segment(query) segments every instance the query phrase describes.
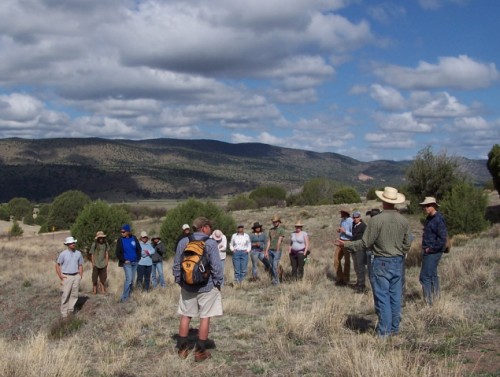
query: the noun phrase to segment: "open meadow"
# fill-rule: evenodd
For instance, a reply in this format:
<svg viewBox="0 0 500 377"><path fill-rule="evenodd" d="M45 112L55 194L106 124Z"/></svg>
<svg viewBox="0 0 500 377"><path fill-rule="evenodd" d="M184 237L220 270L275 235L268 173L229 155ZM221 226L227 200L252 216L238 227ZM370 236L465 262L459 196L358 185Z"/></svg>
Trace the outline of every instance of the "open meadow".
<svg viewBox="0 0 500 377"><path fill-rule="evenodd" d="M260 209L232 212L236 221L244 223L248 232L254 221L260 221L268 229L273 213L279 213L288 232L292 230L294 222L300 218L311 238L312 260L306 265L304 279L298 283L286 280L290 265L287 254L280 259L285 271L285 283L274 288L260 265L260 280L256 282L245 281L241 287L231 287L233 269L230 258L226 262L226 285L222 288L224 316L212 319L210 332L212 359L195 365L192 356L185 360L180 359L175 348L178 325L177 306L180 288L173 284L171 273L172 259L163 262L168 286L148 293L134 292L130 302L118 303L123 283L123 272L114 261L109 264L108 294L92 295L91 264L86 260L78 305L80 309L70 322L59 322L59 304L60 284L55 272L54 263L57 253L63 249L64 234L3 240L1 250L4 265L0 272L0 377L65 376L135 377L148 376L335 376L343 377L486 376L500 375L500 228L499 223L477 238L456 237L450 254L444 256L439 267L443 295L431 308L423 304L419 280L419 250L422 227L417 216L410 217L415 240L407 260L406 296L400 335L382 341L373 335L376 322L372 294L356 294L348 287L335 287L333 279L333 239L339 219L338 206L316 206ZM134 224L135 233L145 230L151 234L158 231L160 224L156 219ZM371 202L358 206L362 213L378 204ZM191 323L195 328L199 322L195 319ZM351 283L356 275L351 270ZM193 340L197 331L193 328Z"/></svg>

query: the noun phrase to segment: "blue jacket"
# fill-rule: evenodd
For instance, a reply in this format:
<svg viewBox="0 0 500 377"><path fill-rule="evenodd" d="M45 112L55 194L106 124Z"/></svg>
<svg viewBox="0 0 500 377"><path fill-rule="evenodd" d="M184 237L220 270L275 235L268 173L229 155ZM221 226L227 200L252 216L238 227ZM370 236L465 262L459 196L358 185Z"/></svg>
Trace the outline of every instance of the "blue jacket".
<svg viewBox="0 0 500 377"><path fill-rule="evenodd" d="M422 240L422 248L424 251L424 253L435 253L442 252L445 248L447 236L447 232L445 220L443 216L440 212L436 212L434 216L427 216L425 224L424 229ZM426 251L427 247L430 250Z"/></svg>

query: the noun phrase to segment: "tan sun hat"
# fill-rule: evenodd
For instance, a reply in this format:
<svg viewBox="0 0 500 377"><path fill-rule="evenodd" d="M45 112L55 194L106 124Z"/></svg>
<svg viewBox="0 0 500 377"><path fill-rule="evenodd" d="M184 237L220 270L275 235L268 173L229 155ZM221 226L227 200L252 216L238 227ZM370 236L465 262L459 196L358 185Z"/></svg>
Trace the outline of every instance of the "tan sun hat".
<svg viewBox="0 0 500 377"><path fill-rule="evenodd" d="M106 236L103 231L99 231L96 233L95 240L97 240L99 238L106 238Z"/></svg>
<svg viewBox="0 0 500 377"><path fill-rule="evenodd" d="M141 231L140 236L140 238L149 238L149 237L146 231Z"/></svg>
<svg viewBox="0 0 500 377"><path fill-rule="evenodd" d="M384 191L375 191L376 194L378 198L384 202L394 204L399 204L404 203L406 199L404 195L398 192L398 190L392 187L386 187L385 186Z"/></svg>
<svg viewBox="0 0 500 377"><path fill-rule="evenodd" d="M272 219L271 221L274 222L281 222L280 216L276 214L275 214Z"/></svg>
<svg viewBox="0 0 500 377"><path fill-rule="evenodd" d="M296 222L294 226L297 227L302 227L304 226L300 220L296 221Z"/></svg>
<svg viewBox="0 0 500 377"><path fill-rule="evenodd" d="M218 230L215 230L212 234L213 239L217 241L223 240L222 239L223 234L221 230L217 229Z"/></svg>
<svg viewBox="0 0 500 377"><path fill-rule="evenodd" d="M439 205L436 200L435 197L425 197L424 201L420 203L419 204L419 205L424 206L430 204L434 204L439 207Z"/></svg>

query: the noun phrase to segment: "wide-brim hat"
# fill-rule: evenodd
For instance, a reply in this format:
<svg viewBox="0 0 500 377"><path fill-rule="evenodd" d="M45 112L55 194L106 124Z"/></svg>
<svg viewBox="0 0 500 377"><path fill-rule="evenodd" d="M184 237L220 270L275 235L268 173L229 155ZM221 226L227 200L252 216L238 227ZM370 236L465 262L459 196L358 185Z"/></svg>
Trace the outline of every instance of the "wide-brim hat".
<svg viewBox="0 0 500 377"><path fill-rule="evenodd" d="M404 195L398 192L398 190L392 187L386 187L385 186L384 191L375 191L376 194L378 198L384 202L392 204L399 204L404 203L406 199Z"/></svg>
<svg viewBox="0 0 500 377"><path fill-rule="evenodd" d="M424 201L418 204L422 206L423 206L431 204L435 204L438 208L439 206L439 205L436 200L435 197L425 197Z"/></svg>
<svg viewBox="0 0 500 377"><path fill-rule="evenodd" d="M149 238L148 233L145 231L141 231L140 236L140 238Z"/></svg>
<svg viewBox="0 0 500 377"><path fill-rule="evenodd" d="M294 225L294 227L302 227L304 226L300 220L298 220Z"/></svg>
<svg viewBox="0 0 500 377"><path fill-rule="evenodd" d="M218 230L215 230L212 234L212 238L217 241L223 240L222 239L223 234L222 231L217 229Z"/></svg>
<svg viewBox="0 0 500 377"><path fill-rule="evenodd" d="M155 235L151 237L151 240L157 240L155 239L161 240L161 237L159 235Z"/></svg>
<svg viewBox="0 0 500 377"><path fill-rule="evenodd" d="M272 219L270 220L273 222L281 222L280 216L278 215L274 215Z"/></svg>
<svg viewBox="0 0 500 377"><path fill-rule="evenodd" d="M96 233L95 240L97 240L99 238L106 238L106 233L105 235L103 231L99 231Z"/></svg>
<svg viewBox="0 0 500 377"><path fill-rule="evenodd" d="M255 229L260 227L261 228L262 228L262 224L261 224L258 222L254 222L253 226L252 227L253 230L255 230Z"/></svg>
<svg viewBox="0 0 500 377"><path fill-rule="evenodd" d="M350 212L351 212L349 208L343 207L344 208L340 208L339 211L342 214L343 213L347 214L347 218L348 217L350 216Z"/></svg>
<svg viewBox="0 0 500 377"><path fill-rule="evenodd" d="M67 237L65 240L64 244L66 245L74 243L77 243L77 240L71 236L72 237Z"/></svg>

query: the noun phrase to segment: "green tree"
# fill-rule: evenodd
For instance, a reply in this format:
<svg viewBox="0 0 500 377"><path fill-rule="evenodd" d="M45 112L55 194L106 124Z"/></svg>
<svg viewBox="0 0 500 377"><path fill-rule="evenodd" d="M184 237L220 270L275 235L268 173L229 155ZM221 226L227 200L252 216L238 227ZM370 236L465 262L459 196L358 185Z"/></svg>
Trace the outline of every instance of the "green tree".
<svg viewBox="0 0 500 377"><path fill-rule="evenodd" d="M55 198L54 202L52 203L47 222L48 228L50 231L54 226L57 231L58 230L70 229L81 211L91 200L87 194L77 190L71 190L63 193Z"/></svg>
<svg viewBox="0 0 500 377"><path fill-rule="evenodd" d="M487 167L492 177L493 184L498 193L500 194L500 144L495 144L492 148L488 155Z"/></svg>
<svg viewBox="0 0 500 377"><path fill-rule="evenodd" d="M202 202L195 199L189 199L168 212L161 226L160 234L168 252L171 256L175 251L176 242L181 233L181 226L186 223L190 225L195 218L202 216L206 217L212 221L214 225L214 229L220 229L225 235L232 234L236 228L236 223L232 216L226 213L219 207L210 201Z"/></svg>
<svg viewBox="0 0 500 377"><path fill-rule="evenodd" d="M380 191L382 190L383 192L383 188L375 189L377 188L370 188L367 193L366 195L366 199L369 200L376 200L378 198L376 194L377 189L378 190Z"/></svg>
<svg viewBox="0 0 500 377"><path fill-rule="evenodd" d="M245 195L244 194L240 194L230 199L227 206L228 210L233 211L249 209L257 208L257 204L256 202Z"/></svg>
<svg viewBox="0 0 500 377"><path fill-rule="evenodd" d="M130 215L120 206L114 206L110 205L104 201L99 200L95 202L87 203L78 216L71 229L71 233L78 241L79 248L84 249L89 249L95 237L96 232L100 230L107 234L107 239L110 244L120 236L120 229L122 225L131 221Z"/></svg>
<svg viewBox="0 0 500 377"><path fill-rule="evenodd" d="M445 217L447 226L448 234L451 236L458 234L472 234L477 233L487 228L489 224L485 218L485 214L487 205L487 198L481 189L476 188L471 184L467 182L459 182L454 185L449 193L444 198L441 202L440 209Z"/></svg>
<svg viewBox="0 0 500 377"><path fill-rule="evenodd" d="M341 184L338 183L333 180L325 178L315 178L305 183L302 189L302 191L298 199L299 204L306 205L317 205L334 204L334 196L335 192L341 188Z"/></svg>
<svg viewBox="0 0 500 377"><path fill-rule="evenodd" d="M21 220L25 217L32 216L33 207L31 203L27 198L17 197L10 200L7 205L9 210L10 215L14 217L15 220Z"/></svg>
<svg viewBox="0 0 500 377"><path fill-rule="evenodd" d="M458 182L466 180L465 176L461 171L457 160L449 157L444 153L437 155L433 154L431 147L428 146L417 153L417 156L406 172L407 185L403 190L407 195L407 199L411 201L408 209L410 213L419 213L418 203L426 196L434 196L439 202L447 194L451 192L452 187Z"/></svg>
<svg viewBox="0 0 500 377"><path fill-rule="evenodd" d="M361 203L361 199L358 193L354 188L350 187L346 187L336 191L333 196L333 204L354 203Z"/></svg>
<svg viewBox="0 0 500 377"><path fill-rule="evenodd" d="M40 205L39 208L37 216L35 220L35 224L42 226L43 225L47 222L50 211L51 205L46 203Z"/></svg>
<svg viewBox="0 0 500 377"><path fill-rule="evenodd" d="M254 190L250 193L249 198L253 200L257 203L257 208L279 205L286 201L286 190L279 186L272 185L270 186L263 186L258 188Z"/></svg>
<svg viewBox="0 0 500 377"><path fill-rule="evenodd" d="M5 205L0 205L0 220L6 221L10 221L10 213L8 207Z"/></svg>
<svg viewBox="0 0 500 377"><path fill-rule="evenodd" d="M22 236L24 231L23 230L20 226L18 222L15 219L10 230L9 235L12 237L17 237Z"/></svg>

